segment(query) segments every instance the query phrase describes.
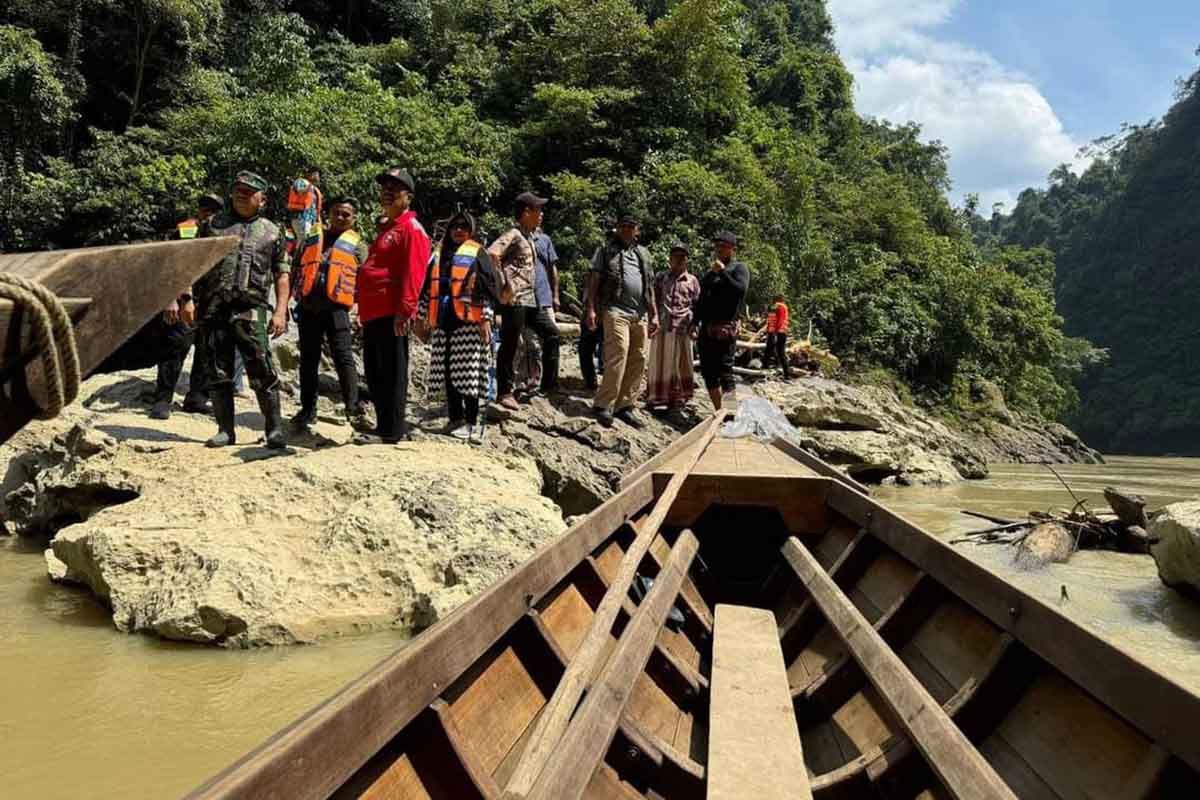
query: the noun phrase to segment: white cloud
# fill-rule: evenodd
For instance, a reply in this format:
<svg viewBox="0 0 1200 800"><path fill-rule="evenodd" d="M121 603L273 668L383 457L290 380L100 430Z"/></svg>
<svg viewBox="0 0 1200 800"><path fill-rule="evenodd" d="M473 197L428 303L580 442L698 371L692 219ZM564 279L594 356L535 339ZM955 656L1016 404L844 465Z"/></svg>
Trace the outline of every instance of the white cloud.
<svg viewBox="0 0 1200 800"><path fill-rule="evenodd" d="M898 123L919 122L927 139L939 139L950 148L954 198L959 201L966 193L979 193L984 213L995 201L1005 202L1010 207L1023 187L1043 184L1048 173L1061 163L1075 163L1080 144L1066 130L1048 101L1030 79L1006 68L987 53L960 42L936 37L936 29L949 20L963 0L829 0L829 9L837 26L836 40L843 57L856 80L856 100L859 112Z"/></svg>

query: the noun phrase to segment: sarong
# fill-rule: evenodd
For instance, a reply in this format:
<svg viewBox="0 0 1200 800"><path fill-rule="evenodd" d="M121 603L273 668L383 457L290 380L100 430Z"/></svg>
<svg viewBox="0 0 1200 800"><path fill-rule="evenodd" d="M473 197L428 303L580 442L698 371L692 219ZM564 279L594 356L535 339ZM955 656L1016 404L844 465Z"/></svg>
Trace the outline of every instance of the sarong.
<svg viewBox="0 0 1200 800"><path fill-rule="evenodd" d="M680 406L686 404L693 396L695 388L692 339L687 332L673 333L660 329L652 341L648 378L647 403L654 406Z"/></svg>

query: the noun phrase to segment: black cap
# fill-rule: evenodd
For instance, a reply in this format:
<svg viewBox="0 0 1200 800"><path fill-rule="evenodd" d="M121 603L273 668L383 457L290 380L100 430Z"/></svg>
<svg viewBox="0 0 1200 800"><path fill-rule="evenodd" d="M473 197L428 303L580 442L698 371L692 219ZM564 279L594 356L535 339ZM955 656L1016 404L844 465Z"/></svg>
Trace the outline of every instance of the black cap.
<svg viewBox="0 0 1200 800"><path fill-rule="evenodd" d="M525 208L542 208L547 204L548 199L540 197L531 192L524 192L516 197L516 207L519 211Z"/></svg>
<svg viewBox="0 0 1200 800"><path fill-rule="evenodd" d="M381 184L389 180L394 180L399 182L403 185L411 192L415 191L415 183L412 177L408 171L400 167L392 167L376 175L376 182Z"/></svg>
<svg viewBox="0 0 1200 800"><path fill-rule="evenodd" d="M728 244L734 247L738 247L738 240L735 234L729 231L721 231L714 236L712 240L715 243L723 243Z"/></svg>
<svg viewBox="0 0 1200 800"><path fill-rule="evenodd" d="M690 255L690 250L684 242L677 240L672 244L670 252L673 253L677 251L680 251L687 255Z"/></svg>
<svg viewBox="0 0 1200 800"><path fill-rule="evenodd" d="M198 203L198 207L209 209L218 212L223 211L224 207L224 201L218 196L214 194L207 194L200 197Z"/></svg>
<svg viewBox="0 0 1200 800"><path fill-rule="evenodd" d="M632 214L625 214L619 219L618 226L639 226L640 222L637 216Z"/></svg>

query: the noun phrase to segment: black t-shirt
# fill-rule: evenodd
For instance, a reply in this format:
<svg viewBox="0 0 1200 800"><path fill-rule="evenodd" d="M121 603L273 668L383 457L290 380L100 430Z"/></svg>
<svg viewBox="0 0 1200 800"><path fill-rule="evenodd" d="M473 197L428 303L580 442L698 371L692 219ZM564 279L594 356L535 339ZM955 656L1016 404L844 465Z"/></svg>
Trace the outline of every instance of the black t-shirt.
<svg viewBox="0 0 1200 800"><path fill-rule="evenodd" d="M750 279L749 268L744 262L730 262L723 271L718 272L710 270L700 277L701 291L695 315L695 324L700 324L729 322L735 320L739 317L743 309Z"/></svg>

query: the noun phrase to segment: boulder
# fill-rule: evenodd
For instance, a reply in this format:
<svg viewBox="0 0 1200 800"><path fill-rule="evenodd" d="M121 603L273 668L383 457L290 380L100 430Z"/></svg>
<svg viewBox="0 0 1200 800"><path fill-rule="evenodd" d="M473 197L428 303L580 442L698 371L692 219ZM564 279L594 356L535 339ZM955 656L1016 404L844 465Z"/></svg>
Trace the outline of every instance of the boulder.
<svg viewBox="0 0 1200 800"><path fill-rule="evenodd" d="M1200 501L1189 501L1169 505L1155 514L1148 531L1151 541L1155 540L1150 549L1157 566L1159 576L1164 584L1200 600Z"/></svg>
<svg viewBox="0 0 1200 800"><path fill-rule="evenodd" d="M754 392L767 398L781 408L797 430L800 442L825 460L840 466L851 476L868 483L941 484L987 476L987 465L963 438L938 419L905 403L889 388L877 386L855 386L820 376L812 376L786 382L769 381L755 386Z"/></svg>
<svg viewBox="0 0 1200 800"><path fill-rule="evenodd" d="M1014 558L1015 563L1021 567L1030 568L1040 567L1050 563L1064 563L1069 560L1075 549L1074 538L1065 526L1051 522L1038 525L1018 544Z"/></svg>
<svg viewBox="0 0 1200 800"><path fill-rule="evenodd" d="M124 632L150 632L166 638L239 647L310 642L324 637L387 628L418 632L515 567L565 527L557 507L542 496L539 471L531 459L484 453L459 445L429 442L405 447L330 448L295 458L211 466L202 482L164 478L129 503L100 510L85 522L62 529L51 543L48 568L52 578L82 583L112 608L114 625Z"/></svg>

